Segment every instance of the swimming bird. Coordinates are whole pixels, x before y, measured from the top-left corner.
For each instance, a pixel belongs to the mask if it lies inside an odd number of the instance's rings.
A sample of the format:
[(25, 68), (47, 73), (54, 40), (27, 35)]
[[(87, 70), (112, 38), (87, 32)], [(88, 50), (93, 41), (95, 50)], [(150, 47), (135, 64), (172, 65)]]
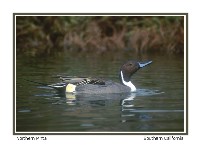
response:
[(131, 81), (131, 76), (138, 70), (152, 63), (152, 61), (140, 62), (135, 61), (133, 60), (129, 60), (121, 66), (119, 74), (120, 83), (115, 82), (110, 80), (104, 80), (95, 78), (85, 77), (75, 77), (77, 78), (69, 77), (59, 77), (61, 81), (60, 83), (52, 84), (46, 86), (48, 86), (56, 89), (59, 91), (63, 91), (66, 93), (88, 93), (92, 94), (111, 93), (119, 93), (136, 92), (136, 88), (132, 82)]

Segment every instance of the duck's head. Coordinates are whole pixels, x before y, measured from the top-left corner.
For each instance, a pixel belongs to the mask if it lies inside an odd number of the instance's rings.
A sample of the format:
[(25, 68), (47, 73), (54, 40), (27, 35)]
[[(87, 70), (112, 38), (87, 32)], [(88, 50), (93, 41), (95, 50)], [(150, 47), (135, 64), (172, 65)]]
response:
[(125, 83), (129, 82), (131, 81), (131, 77), (135, 72), (141, 68), (142, 68), (152, 63), (152, 61), (142, 62), (138, 62), (133, 60), (129, 60), (131, 61), (128, 61), (124, 64), (121, 66), (120, 71), (120, 80), (122, 83), (122, 84), (126, 85)]

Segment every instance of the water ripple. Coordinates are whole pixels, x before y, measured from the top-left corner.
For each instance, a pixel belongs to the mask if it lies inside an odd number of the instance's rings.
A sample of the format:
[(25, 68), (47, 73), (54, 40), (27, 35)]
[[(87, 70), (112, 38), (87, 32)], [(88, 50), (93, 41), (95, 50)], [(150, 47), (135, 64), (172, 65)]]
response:
[(166, 93), (158, 90), (142, 89), (137, 89), (136, 95), (139, 96), (149, 96), (156, 95), (163, 94)]

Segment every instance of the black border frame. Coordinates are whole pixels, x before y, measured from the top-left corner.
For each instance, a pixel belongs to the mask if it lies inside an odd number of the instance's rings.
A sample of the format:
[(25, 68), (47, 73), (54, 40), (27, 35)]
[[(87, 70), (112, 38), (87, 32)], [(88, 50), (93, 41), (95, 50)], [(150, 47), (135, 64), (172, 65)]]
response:
[[(13, 135), (188, 135), (188, 13), (13, 13)], [(34, 133), (22, 132), (19, 133), (15, 132), (16, 126), (15, 127), (16, 119), (15, 112), (17, 111), (15, 110), (16, 104), (16, 99), (15, 94), (16, 84), (15, 71), (16, 73), (15, 67), (16, 69), (16, 63), (15, 59), (16, 53), (15, 47), (16, 42), (15, 38), (16, 32), (15, 27), (16, 29), (16, 21), (15, 17), (20, 15), (22, 16), (39, 15), (43, 16), (44, 15), (50, 16), (65, 15), (83, 15), (81, 16), (88, 15), (94, 16), (99, 15), (99, 16), (108, 15), (118, 16), (129, 15), (143, 15), (147, 16), (158, 15), (172, 15), (176, 16), (177, 15), (181, 15), (186, 17), (186, 23), (185, 21), (186, 26), (184, 26), (186, 30), (186, 32), (184, 32), (186, 37), (185, 44), (186, 42), (185, 48), (186, 46), (186, 52), (183, 53), (186, 54), (186, 68), (184, 74), (186, 73), (186, 81), (183, 83), (186, 84), (186, 96), (185, 94), (186, 101), (185, 99), (186, 103), (185, 109), (186, 116), (185, 120), (186, 124), (185, 123), (186, 128), (185, 132), (180, 132), (172, 133), (174, 132), (161, 133), (163, 132), (155, 133), (151, 132), (149, 133), (137, 132), (122, 133), (116, 132), (118, 133), (111, 132), (113, 133), (107, 132), (101, 132), (103, 133), (97, 132), (85, 132), (81, 133), (77, 132), (67, 132), (61, 133), (63, 132), (58, 133), (54, 133), (50, 132), (51, 133), (45, 132), (47, 133), (41, 132), (43, 133), (38, 132)], [(184, 79), (185, 80), (185, 76)]]

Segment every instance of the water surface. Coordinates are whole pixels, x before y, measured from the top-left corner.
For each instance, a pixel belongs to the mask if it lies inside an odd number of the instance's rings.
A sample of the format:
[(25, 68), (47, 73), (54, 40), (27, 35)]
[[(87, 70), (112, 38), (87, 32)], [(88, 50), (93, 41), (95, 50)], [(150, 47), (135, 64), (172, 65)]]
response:
[[(95, 56), (91, 54), (85, 54), (65, 53), (59, 56), (34, 58), (17, 56), (16, 61), (16, 132), (184, 132), (184, 62), (183, 57), (175, 56), (149, 55), (137, 56), (132, 53), (119, 53)], [(98, 77), (118, 81), (118, 74), (120, 66), (128, 59), (145, 60), (153, 60), (152, 64), (140, 70), (132, 76), (132, 81), (138, 90), (137, 93), (117, 94), (104, 94), (100, 95), (90, 94), (59, 94), (56, 90), (23, 80), (27, 79), (49, 84), (58, 82), (58, 79), (54, 78), (57, 75)]]

